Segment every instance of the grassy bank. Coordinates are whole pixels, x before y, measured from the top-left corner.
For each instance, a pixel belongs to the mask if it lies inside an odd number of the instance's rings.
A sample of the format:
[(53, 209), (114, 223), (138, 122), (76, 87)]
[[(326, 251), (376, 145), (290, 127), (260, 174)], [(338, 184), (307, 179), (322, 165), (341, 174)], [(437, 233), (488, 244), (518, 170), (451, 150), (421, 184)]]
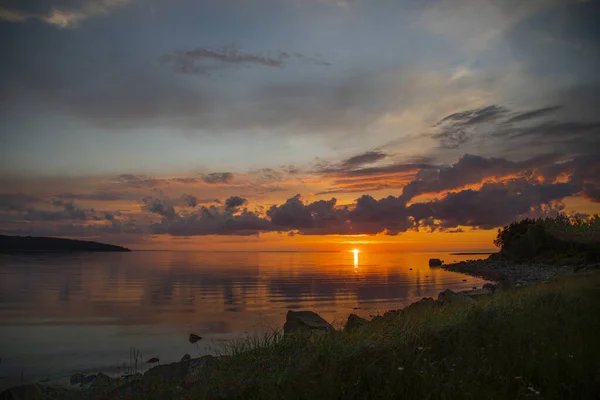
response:
[(175, 395), (172, 387), (155, 387), (148, 398), (183, 397), (193, 399), (215, 398), (300, 399), (376, 398), (405, 399), (454, 399), (458, 398), (489, 399), (539, 398), (550, 399), (591, 399), (600, 396), (600, 347), (598, 343), (600, 328), (600, 274), (568, 277), (548, 284), (512, 290), (468, 304), (451, 304), (446, 306), (417, 308), (404, 313), (392, 314), (377, 319), (355, 333), (335, 332), (321, 336), (282, 337), (278, 332), (232, 346), (230, 358), (204, 371), (185, 394)]

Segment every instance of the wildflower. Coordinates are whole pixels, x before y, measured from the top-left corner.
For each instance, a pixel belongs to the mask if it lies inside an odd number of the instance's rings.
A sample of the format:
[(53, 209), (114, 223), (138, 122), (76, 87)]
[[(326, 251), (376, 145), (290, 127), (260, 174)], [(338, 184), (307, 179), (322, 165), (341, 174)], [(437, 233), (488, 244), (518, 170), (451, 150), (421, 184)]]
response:
[(404, 367), (398, 367), (397, 370), (399, 371), (403, 371), (404, 369)]
[(418, 350), (423, 350), (423, 348), (424, 347), (420, 346), (419, 345)]

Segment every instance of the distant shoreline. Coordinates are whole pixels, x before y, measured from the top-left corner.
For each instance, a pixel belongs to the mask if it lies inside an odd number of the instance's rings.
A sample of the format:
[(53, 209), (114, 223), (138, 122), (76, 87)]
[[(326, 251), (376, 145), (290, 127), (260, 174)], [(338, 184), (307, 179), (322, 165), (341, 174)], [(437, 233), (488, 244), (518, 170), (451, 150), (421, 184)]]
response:
[(17, 254), (63, 253), (82, 252), (131, 252), (131, 250), (124, 247), (91, 241), (86, 241), (48, 237), (12, 236), (0, 235), (0, 253)]
[(455, 253), (450, 253), (450, 255), (489, 255), (497, 253), (495, 252), (459, 252)]

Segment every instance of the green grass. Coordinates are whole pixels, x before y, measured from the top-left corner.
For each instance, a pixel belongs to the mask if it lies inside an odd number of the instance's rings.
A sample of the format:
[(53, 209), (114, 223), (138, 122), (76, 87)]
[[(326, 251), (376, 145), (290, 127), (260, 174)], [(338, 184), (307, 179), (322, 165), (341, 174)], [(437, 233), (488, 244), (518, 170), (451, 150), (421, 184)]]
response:
[(563, 399), (591, 399), (600, 397), (600, 274), (567, 278), (548, 284), (508, 291), (467, 306), (456, 305), (389, 315), (378, 319), (359, 332), (351, 333), (337, 332), (321, 336), (283, 337), (279, 331), (238, 343), (229, 350), (230, 359), (204, 373), (186, 398), (303, 399), (511, 399), (524, 398)]

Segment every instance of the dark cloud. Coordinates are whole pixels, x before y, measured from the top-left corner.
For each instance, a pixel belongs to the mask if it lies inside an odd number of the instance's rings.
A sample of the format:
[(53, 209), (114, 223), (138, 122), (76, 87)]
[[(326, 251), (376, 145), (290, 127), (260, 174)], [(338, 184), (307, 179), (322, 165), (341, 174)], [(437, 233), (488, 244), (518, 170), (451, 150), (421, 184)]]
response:
[(561, 159), (557, 154), (551, 154), (533, 158), (519, 162), (515, 162), (500, 158), (487, 158), (470, 154), (465, 154), (454, 164), (448, 167), (433, 169), (423, 169), (417, 175), (416, 179), (404, 187), (402, 197), (407, 201), (423, 193), (439, 192), (459, 188), (469, 184), (479, 183), (487, 178), (496, 177), (502, 177), (550, 165)]
[(163, 56), (160, 61), (172, 67), (175, 71), (188, 74), (210, 75), (215, 72), (221, 71), (234, 67), (255, 65), (274, 68), (283, 68), (290, 59), (295, 59), (317, 65), (328, 66), (332, 64), (318, 58), (304, 55), (300, 53), (295, 53), (291, 54), (279, 51), (274, 55), (261, 54), (244, 52), (234, 47), (208, 48), (204, 48), (200, 47), (192, 50), (177, 52)]
[(247, 199), (239, 196), (234, 196), (227, 198), (225, 202), (225, 207), (226, 211), (237, 211), (238, 208), (248, 203)]
[(233, 179), (234, 175), (232, 173), (228, 172), (223, 172), (219, 173), (211, 173), (203, 175), (202, 179), (205, 183), (212, 184), (226, 184), (230, 183)]
[(342, 161), (341, 165), (342, 167), (351, 168), (359, 166), (366, 164), (370, 164), (383, 159), (387, 157), (388, 155), (382, 152), (378, 151), (369, 151), (349, 158)]
[(582, 189), (576, 185), (569, 183), (541, 184), (532, 184), (522, 180), (515, 180), (506, 182), (484, 184), (480, 190), (466, 190), (456, 193), (450, 193), (442, 199), (427, 204), (432, 212), (429, 216), (441, 221), (439, 225), (444, 228), (452, 228), (460, 226), (468, 226), (487, 229), (504, 225), (526, 215), (537, 207), (577, 194)]
[(52, 205), (58, 208), (62, 207), (62, 210), (57, 211), (51, 210), (28, 209), (23, 218), (29, 221), (50, 221), (73, 220), (80, 220), (82, 221), (90, 219), (98, 219), (94, 214), (93, 210), (86, 210), (79, 208), (74, 202), (65, 202), (61, 200), (52, 200)]
[(269, 208), (267, 215), (270, 219), (275, 230), (283, 231), (294, 230), (304, 234), (329, 234), (345, 232), (349, 233), (349, 227), (347, 223), (348, 209), (335, 207), (337, 202), (335, 198), (327, 201), (322, 200), (307, 204), (302, 201), (300, 195), (298, 194), (279, 206), (275, 205)]
[(198, 198), (192, 195), (186, 194), (185, 193), (182, 197), (182, 199), (185, 205), (193, 208), (197, 206), (199, 202), (198, 203)]
[(98, 192), (86, 193), (63, 193), (56, 196), (60, 199), (69, 200), (79, 200), (102, 201), (117, 201), (122, 200), (126, 197), (127, 193), (122, 192), (118, 191), (96, 191)]
[(531, 127), (512, 130), (508, 132), (511, 138), (525, 137), (527, 136), (541, 139), (564, 138), (568, 140), (574, 140), (576, 135), (582, 135), (590, 133), (596, 136), (600, 131), (600, 122), (562, 122), (550, 121)]
[(237, 235), (246, 236), (274, 230), (271, 223), (255, 214), (245, 210), (239, 214), (235, 215), (227, 211), (223, 212), (212, 206), (208, 208), (203, 206), (197, 213), (171, 220), (164, 218), (162, 222), (157, 224), (153, 224), (151, 228), (154, 234), (169, 234), (173, 236), (192, 236), (215, 235)]
[(433, 135), (434, 138), (439, 140), (442, 148), (451, 149), (455, 149), (466, 143), (470, 140), (469, 136), (463, 128), (457, 127), (448, 127), (450, 128), (443, 129), (440, 133)]
[(179, 218), (179, 215), (175, 211), (174, 207), (168, 199), (163, 199), (152, 197), (145, 197), (142, 201), (142, 210), (148, 212), (160, 215), (166, 219), (170, 221)]
[(19, 211), (23, 211), (32, 205), (40, 202), (41, 200), (37, 197), (20, 193), (0, 193), (0, 210)]
[(497, 105), (491, 105), (486, 107), (460, 112), (449, 115), (440, 120), (435, 126), (450, 122), (456, 125), (465, 126), (474, 125), (482, 123), (494, 121), (507, 114), (508, 111), (505, 107)]
[(124, 186), (134, 188), (152, 188), (160, 186), (166, 183), (166, 181), (161, 179), (157, 179), (145, 176), (130, 174), (120, 174), (116, 179), (118, 183)]
[(546, 115), (554, 113), (562, 108), (562, 106), (558, 105), (557, 106), (553, 106), (541, 108), (534, 110), (519, 113), (513, 116), (504, 122), (509, 123), (520, 122), (525, 121), (530, 119), (539, 118)]

